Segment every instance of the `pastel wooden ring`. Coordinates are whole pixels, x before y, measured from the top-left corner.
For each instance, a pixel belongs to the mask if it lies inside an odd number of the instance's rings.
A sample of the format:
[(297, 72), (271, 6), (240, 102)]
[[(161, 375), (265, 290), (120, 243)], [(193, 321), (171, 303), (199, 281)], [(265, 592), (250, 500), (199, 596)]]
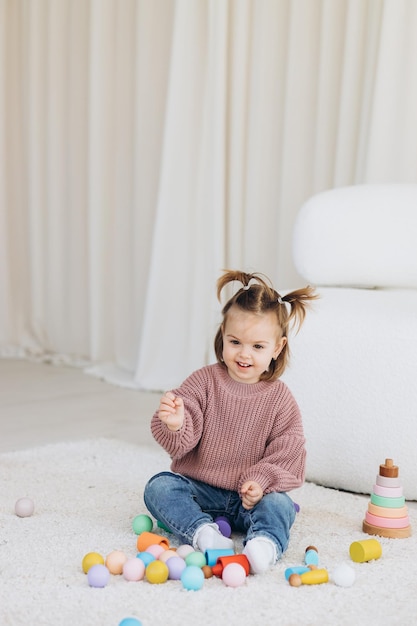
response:
[(364, 518), (362, 526), (363, 532), (372, 535), (377, 535), (382, 537), (393, 538), (405, 538), (410, 537), (412, 533), (411, 526), (406, 527), (401, 529), (383, 528), (371, 525)]
[(365, 519), (369, 524), (383, 528), (405, 528), (409, 526), (409, 518), (408, 516), (400, 518), (387, 518), (373, 515), (367, 511), (365, 515)]
[(376, 477), (376, 484), (377, 484), (383, 487), (397, 487), (401, 486), (401, 481), (399, 477), (388, 477), (382, 476), (378, 474)]
[(398, 508), (392, 508), (383, 507), (375, 505), (370, 502), (368, 505), (368, 510), (371, 514), (376, 515), (382, 517), (394, 518), (405, 517), (408, 513), (408, 507), (406, 506)]
[(382, 496), (372, 493), (371, 496), (371, 501), (374, 505), (390, 508), (397, 508), (401, 507), (405, 505), (405, 498), (404, 496), (392, 498)]
[(373, 485), (373, 492), (377, 495), (391, 498), (392, 497), (401, 497), (403, 494), (403, 488), (402, 486), (394, 487), (386, 487), (377, 484)]

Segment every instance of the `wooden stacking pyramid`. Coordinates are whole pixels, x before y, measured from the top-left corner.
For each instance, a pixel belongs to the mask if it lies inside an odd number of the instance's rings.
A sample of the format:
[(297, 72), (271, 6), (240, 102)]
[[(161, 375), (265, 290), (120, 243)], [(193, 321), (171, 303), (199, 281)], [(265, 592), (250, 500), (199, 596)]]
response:
[(399, 468), (393, 464), (393, 459), (386, 459), (384, 464), (380, 465), (379, 473), (376, 478), (368, 508), (363, 521), (363, 531), (371, 535), (377, 535), (390, 538), (405, 538), (411, 536), (411, 528), (408, 515), (408, 511), (403, 494), (403, 489), (399, 477)]

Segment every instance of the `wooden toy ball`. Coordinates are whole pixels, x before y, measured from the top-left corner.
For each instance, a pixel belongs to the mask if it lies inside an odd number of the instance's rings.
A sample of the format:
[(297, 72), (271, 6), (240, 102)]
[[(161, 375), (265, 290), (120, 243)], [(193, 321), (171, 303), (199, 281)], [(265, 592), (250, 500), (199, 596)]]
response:
[(163, 545), (153, 544), (146, 548), (146, 552), (150, 553), (151, 554), (157, 559), (161, 556), (166, 549)]
[(222, 575), (222, 579), (226, 586), (233, 587), (238, 587), (244, 584), (246, 577), (246, 572), (243, 566), (238, 563), (232, 563), (227, 564), (223, 570)]
[(169, 550), (165, 550), (159, 555), (158, 559), (166, 563), (167, 563), (168, 560), (173, 557), (177, 557), (177, 555), (176, 550), (172, 549), (167, 549)]
[(144, 579), (145, 569), (145, 565), (141, 559), (135, 558), (130, 558), (124, 563), (123, 568), (123, 576), (126, 580), (131, 581), (138, 581)]
[(141, 559), (145, 566), (145, 569), (149, 564), (151, 562), (155, 560), (156, 560), (154, 555), (146, 551), (144, 551), (137, 554), (136, 558)]
[(147, 566), (145, 571), (146, 577), (149, 583), (156, 584), (160, 584), (165, 583), (168, 579), (169, 573), (169, 569), (166, 563), (158, 560), (154, 560)]
[(153, 521), (148, 515), (144, 514), (140, 514), (135, 517), (132, 522), (132, 527), (134, 532), (138, 535), (144, 532), (148, 532), (152, 531), (153, 527)]
[(206, 579), (211, 578), (213, 577), (213, 573), (212, 568), (208, 565), (206, 565), (201, 568)]
[(17, 500), (15, 504), (15, 514), (20, 517), (28, 517), (32, 515), (34, 511), (34, 502), (28, 497), (24, 497)]
[(195, 565), (186, 566), (181, 575), (181, 582), (183, 586), (186, 590), (196, 591), (201, 589), (204, 583), (205, 577), (203, 572), (201, 568)]
[(195, 551), (190, 553), (185, 557), (185, 562), (187, 566), (190, 565), (195, 565), (201, 568), (202, 567), (208, 564), (205, 556), (202, 552), (198, 551)]
[(102, 555), (96, 552), (91, 552), (86, 554), (83, 558), (82, 563), (82, 568), (85, 574), (87, 574), (89, 570), (93, 565), (100, 564), (104, 565), (104, 559)]
[(129, 618), (124, 618), (121, 622), (120, 621), (118, 626), (142, 626), (142, 622), (137, 619), (132, 617), (127, 617)]
[(226, 517), (222, 516), (219, 516), (214, 520), (217, 524), (219, 528), (220, 533), (224, 536), (228, 538), (231, 536), (232, 532), (231, 526), (229, 521)]
[(110, 579), (110, 573), (108, 569), (105, 565), (100, 564), (96, 564), (91, 567), (88, 572), (87, 576), (88, 582), (91, 587), (100, 588), (105, 587), (108, 583)]
[(124, 564), (127, 560), (127, 557), (125, 553), (119, 550), (115, 550), (110, 553), (106, 556), (105, 564), (109, 571), (113, 574), (117, 575), (122, 574)]
[(194, 549), (191, 545), (187, 544), (183, 544), (178, 547), (176, 551), (177, 555), (184, 559), (185, 559), (187, 555), (194, 551)]
[(186, 566), (185, 560), (178, 556), (171, 556), (166, 562), (169, 572), (169, 579), (174, 580), (180, 580), (182, 573)]

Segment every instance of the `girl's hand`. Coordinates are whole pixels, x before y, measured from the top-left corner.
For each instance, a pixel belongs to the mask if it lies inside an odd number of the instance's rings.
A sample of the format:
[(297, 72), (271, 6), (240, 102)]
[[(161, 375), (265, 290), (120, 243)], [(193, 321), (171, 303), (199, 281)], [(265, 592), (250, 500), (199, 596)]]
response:
[(240, 491), (240, 495), (242, 500), (242, 504), (243, 508), (249, 510), (262, 499), (263, 495), (263, 491), (261, 487), (257, 482), (253, 481), (246, 481), (242, 486)]
[(167, 392), (161, 399), (158, 414), (159, 419), (172, 431), (177, 431), (182, 427), (184, 420), (184, 406), (182, 398), (177, 397), (171, 392)]

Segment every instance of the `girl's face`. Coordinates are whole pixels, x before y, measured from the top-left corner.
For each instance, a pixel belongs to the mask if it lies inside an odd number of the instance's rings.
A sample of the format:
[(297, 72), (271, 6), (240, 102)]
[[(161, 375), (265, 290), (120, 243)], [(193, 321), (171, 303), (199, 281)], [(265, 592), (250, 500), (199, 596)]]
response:
[(228, 312), (223, 328), (223, 359), (229, 374), (234, 381), (250, 384), (259, 382), (261, 374), (268, 369), (272, 359), (276, 359), (286, 342), (286, 338), (281, 336), (281, 331), (274, 313), (270, 312), (265, 314), (259, 315), (244, 311), (233, 305)]

